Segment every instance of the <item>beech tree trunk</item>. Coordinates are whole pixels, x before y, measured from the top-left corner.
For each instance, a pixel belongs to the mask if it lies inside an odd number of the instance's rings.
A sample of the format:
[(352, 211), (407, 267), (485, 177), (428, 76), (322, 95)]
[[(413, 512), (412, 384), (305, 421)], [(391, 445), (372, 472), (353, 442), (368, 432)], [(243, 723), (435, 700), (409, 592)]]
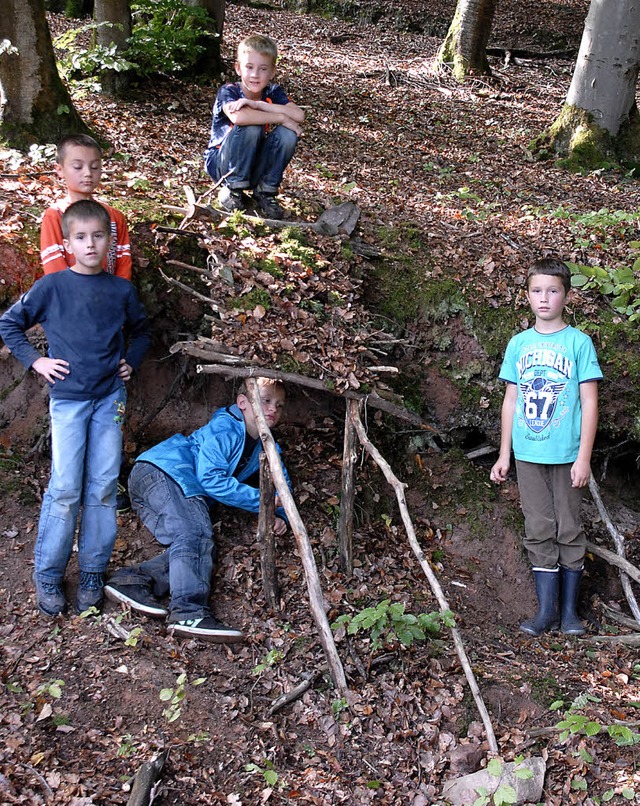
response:
[[(121, 55), (126, 48), (128, 40), (131, 35), (132, 27), (130, 0), (95, 0), (94, 7), (94, 20), (99, 26), (96, 33), (97, 44), (107, 48), (114, 43), (116, 47), (116, 54)], [(108, 70), (101, 75), (101, 85), (104, 92), (111, 94), (121, 94), (125, 92), (129, 85), (131, 79), (127, 71)], [(109, 23), (104, 25), (100, 23)]]
[(50, 34), (45, 15), (44, 0), (3, 0), (2, 16), (0, 23), (0, 40), (6, 40), (0, 52), (0, 133), (10, 145), (22, 148), (34, 143), (47, 143), (56, 142), (66, 134), (76, 132), (88, 132), (87, 128), (75, 109), (69, 94), (58, 74)]
[(460, 82), (468, 75), (477, 74), (490, 75), (491, 71), (486, 54), (486, 49), (491, 31), (498, 0), (458, 0), (455, 13), (446, 37), (439, 50), (436, 63), (451, 64), (454, 77)]
[(592, 169), (609, 165), (619, 160), (633, 164), (640, 164), (640, 123), (635, 101), (636, 87), (640, 64), (640, 4), (635, 0), (591, 0), (572, 80), (562, 111), (550, 128), (534, 144), (534, 150), (550, 152), (565, 159), (566, 167)]
[(192, 76), (208, 75), (219, 72), (222, 66), (220, 54), (220, 45), (222, 38), (225, 15), (225, 0), (183, 0), (187, 5), (204, 8), (207, 12), (212, 22), (211, 27), (208, 33), (215, 33), (216, 37), (203, 36), (201, 42), (205, 49), (194, 67), (187, 72)]

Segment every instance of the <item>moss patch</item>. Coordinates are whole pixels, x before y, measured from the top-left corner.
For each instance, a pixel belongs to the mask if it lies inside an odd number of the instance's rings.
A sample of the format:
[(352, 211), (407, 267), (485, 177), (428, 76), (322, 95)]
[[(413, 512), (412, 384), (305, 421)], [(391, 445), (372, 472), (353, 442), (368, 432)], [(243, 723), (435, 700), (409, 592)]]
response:
[(560, 114), (551, 127), (530, 144), (530, 148), (540, 159), (557, 158), (559, 165), (575, 172), (591, 171), (601, 169), (609, 169), (618, 167), (618, 159), (611, 136), (606, 130), (597, 125), (589, 112), (572, 105), (565, 104)]

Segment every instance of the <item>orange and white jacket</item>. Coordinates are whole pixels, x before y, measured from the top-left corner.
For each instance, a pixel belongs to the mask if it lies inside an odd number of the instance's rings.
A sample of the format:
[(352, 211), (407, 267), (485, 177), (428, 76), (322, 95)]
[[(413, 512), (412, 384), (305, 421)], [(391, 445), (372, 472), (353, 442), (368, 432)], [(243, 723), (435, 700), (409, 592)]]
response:
[[(75, 264), (75, 259), (73, 255), (66, 251), (63, 241), (62, 224), (62, 215), (70, 203), (66, 198), (57, 202), (46, 210), (42, 219), (40, 244), (41, 248), (41, 260), (44, 272), (48, 274), (63, 270)], [(132, 274), (132, 265), (130, 241), (125, 218), (121, 212), (104, 203), (100, 202), (109, 213), (111, 221), (112, 242), (103, 266), (104, 270), (110, 273), (124, 278), (130, 281)]]

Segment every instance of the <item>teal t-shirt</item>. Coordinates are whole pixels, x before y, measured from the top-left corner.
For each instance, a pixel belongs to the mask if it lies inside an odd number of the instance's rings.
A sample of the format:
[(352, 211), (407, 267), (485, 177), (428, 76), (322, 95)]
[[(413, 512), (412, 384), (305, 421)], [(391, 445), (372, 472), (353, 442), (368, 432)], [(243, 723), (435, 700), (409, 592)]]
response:
[(500, 379), (517, 385), (518, 389), (512, 436), (514, 454), (517, 460), (543, 464), (562, 464), (575, 462), (580, 445), (581, 409), (579, 384), (599, 380), (603, 377), (592, 341), (587, 335), (568, 325), (561, 330), (551, 334), (542, 334), (531, 328), (513, 337), (508, 345), (499, 375)]

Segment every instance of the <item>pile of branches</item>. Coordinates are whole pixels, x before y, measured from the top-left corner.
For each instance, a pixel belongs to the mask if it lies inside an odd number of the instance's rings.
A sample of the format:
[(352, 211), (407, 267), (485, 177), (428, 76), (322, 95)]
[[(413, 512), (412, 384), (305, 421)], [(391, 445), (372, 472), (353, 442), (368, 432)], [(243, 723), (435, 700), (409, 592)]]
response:
[[(390, 353), (397, 341), (393, 335), (376, 326), (362, 299), (362, 257), (343, 247), (345, 239), (336, 239), (291, 227), (275, 232), (266, 231), (255, 218), (235, 216), (217, 226), (192, 219), (183, 234), (195, 236), (206, 253), (203, 257), (206, 269), (168, 259), (163, 275), (168, 282), (206, 304), (212, 311), (206, 315), (211, 330), (190, 347), (182, 343), (176, 347), (205, 361), (247, 367), (254, 366), (321, 380), (326, 389), (342, 394), (349, 391), (374, 392), (389, 399), (394, 397), (380, 377), (398, 373), (397, 367), (388, 365)], [(175, 231), (167, 236), (167, 228), (158, 228), (158, 239), (166, 241), (176, 237)]]

